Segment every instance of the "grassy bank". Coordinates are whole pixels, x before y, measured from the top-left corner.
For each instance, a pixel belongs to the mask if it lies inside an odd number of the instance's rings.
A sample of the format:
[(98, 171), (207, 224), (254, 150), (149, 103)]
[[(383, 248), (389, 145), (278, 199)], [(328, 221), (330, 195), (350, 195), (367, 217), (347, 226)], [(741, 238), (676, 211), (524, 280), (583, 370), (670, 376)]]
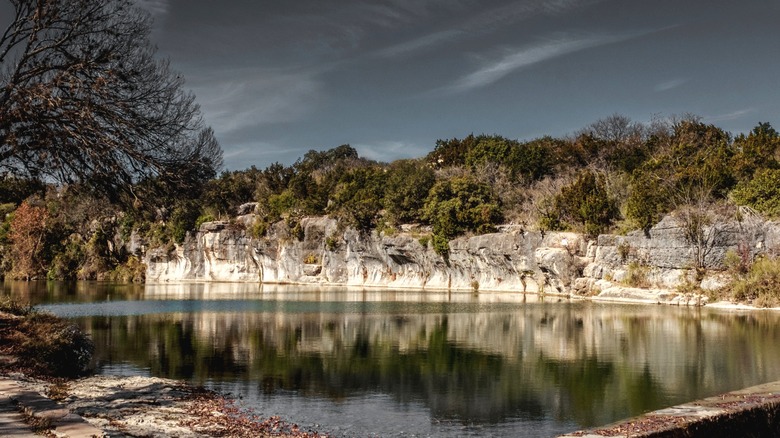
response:
[(27, 304), (22, 304), (4, 297), (0, 302), (0, 353), (3, 357), (2, 366), (4, 371), (15, 371), (37, 377), (77, 377), (85, 374), (93, 354), (94, 347), (90, 338), (75, 325), (53, 315), (37, 311)]

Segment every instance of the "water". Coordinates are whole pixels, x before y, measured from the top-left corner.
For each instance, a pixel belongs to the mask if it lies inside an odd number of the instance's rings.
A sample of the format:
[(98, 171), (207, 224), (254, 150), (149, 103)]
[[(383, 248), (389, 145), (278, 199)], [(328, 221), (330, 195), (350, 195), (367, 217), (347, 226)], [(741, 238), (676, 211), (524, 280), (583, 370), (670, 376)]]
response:
[(609, 305), (553, 299), (542, 301), (520, 294), (324, 289), (238, 284), (212, 284), (119, 286), (91, 283), (62, 284), (5, 283), (5, 293), (77, 322), (91, 334), (96, 344), (95, 367), (104, 374), (141, 374), (186, 380), (238, 396), (245, 407), (338, 436), (548, 436), (607, 423), (652, 410), (780, 378), (780, 315), (766, 311), (741, 313), (659, 306)]

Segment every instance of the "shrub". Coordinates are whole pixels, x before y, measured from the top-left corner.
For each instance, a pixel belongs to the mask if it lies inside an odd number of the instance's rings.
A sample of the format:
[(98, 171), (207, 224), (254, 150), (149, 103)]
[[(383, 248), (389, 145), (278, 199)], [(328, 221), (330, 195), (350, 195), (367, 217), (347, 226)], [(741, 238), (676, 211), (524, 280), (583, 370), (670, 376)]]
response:
[(723, 263), (727, 272), (731, 275), (733, 279), (742, 279), (749, 272), (752, 265), (752, 255), (749, 247), (744, 243), (740, 243), (737, 248), (737, 250), (728, 250), (724, 257)]
[(28, 306), (7, 301), (0, 305), (1, 310), (13, 316), (0, 315), (4, 323), (0, 325), (0, 352), (17, 357), (16, 365), (33, 374), (57, 377), (74, 377), (83, 373), (89, 364), (95, 347), (90, 338), (76, 326), (50, 314), (38, 312)]
[(325, 246), (328, 251), (334, 251), (338, 248), (339, 244), (339, 241), (337, 236), (334, 232), (334, 234), (327, 236), (325, 240)]
[(425, 219), (433, 225), (434, 234), (446, 239), (452, 238), (462, 234), (467, 231), (473, 231), (479, 233), (485, 233), (493, 231), (495, 225), (499, 223), (502, 219), (499, 203), (492, 190), (487, 184), (480, 183), (468, 176), (463, 176), (437, 182), (430, 191), (423, 212)]
[(635, 171), (632, 177), (631, 188), (629, 195), (626, 201), (625, 210), (627, 219), (631, 220), (637, 226), (646, 232), (661, 219), (664, 213), (668, 212), (671, 203), (666, 188), (662, 185), (657, 177), (656, 179), (651, 171)]
[(195, 220), (194, 227), (195, 230), (199, 230), (201, 225), (208, 222), (212, 222), (216, 220), (214, 216), (210, 214), (202, 214)]
[(438, 235), (434, 234), (432, 238), (432, 244), (434, 251), (445, 259), (447, 262), (449, 258), (449, 241), (445, 237)]
[(622, 281), (628, 286), (642, 288), (646, 288), (650, 287), (650, 283), (648, 279), (649, 267), (645, 265), (642, 265), (636, 262), (631, 262), (628, 267), (625, 279)]
[(626, 242), (621, 242), (617, 247), (617, 252), (621, 259), (621, 262), (625, 262), (630, 254), (631, 250), (631, 245)]
[(168, 232), (174, 242), (179, 243), (183, 242), (188, 231), (195, 229), (197, 221), (202, 218), (199, 206), (194, 202), (182, 202), (175, 207), (167, 224)]
[(290, 229), (290, 233), (293, 238), (294, 238), (298, 241), (303, 241), (305, 237), (305, 231), (300, 222), (295, 220)]
[(277, 217), (281, 216), (290, 212), (296, 207), (297, 203), (295, 196), (291, 190), (284, 190), (281, 194), (275, 195), (271, 195), (268, 199), (268, 204), (270, 208), (270, 213)]
[(109, 274), (109, 279), (114, 282), (127, 283), (141, 283), (145, 282), (146, 266), (137, 256), (130, 256), (125, 263), (119, 265), (112, 270)]
[(382, 200), (385, 190), (386, 175), (383, 169), (377, 166), (354, 169), (343, 173), (340, 177), (331, 198), (332, 202), (328, 210), (343, 218), (351, 225), (362, 231), (368, 231), (376, 225), (376, 218), (383, 205)]
[(732, 299), (739, 301), (753, 301), (754, 304), (761, 307), (775, 306), (780, 300), (780, 290), (777, 286), (780, 282), (780, 259), (774, 258), (762, 258), (754, 262), (745, 279), (735, 281), (732, 285)]
[(731, 193), (732, 198), (738, 205), (747, 205), (764, 214), (771, 217), (780, 217), (780, 169), (759, 169), (751, 179), (740, 181)]
[(590, 235), (596, 235), (605, 231), (619, 216), (619, 212), (616, 201), (607, 193), (605, 176), (587, 170), (580, 173), (575, 181), (561, 190), (560, 194), (556, 196), (554, 201), (555, 207), (564, 221), (584, 226), (584, 231)]
[(385, 209), (392, 220), (396, 223), (408, 223), (421, 221), (421, 211), (429, 191), (435, 181), (434, 171), (423, 162), (412, 160), (399, 160), (389, 166), (383, 202)]
[(15, 212), (10, 225), (9, 237), (12, 243), (11, 250), (11, 256), (13, 260), (12, 277), (19, 279), (31, 279), (39, 277), (44, 273), (46, 263), (44, 250), (47, 237), (47, 231), (46, 222), (48, 214), (45, 208), (32, 205), (24, 201)]
[(256, 217), (250, 231), (252, 237), (257, 239), (261, 238), (266, 235), (269, 228), (269, 224), (265, 221)]
[(71, 235), (68, 239), (64, 246), (54, 257), (48, 269), (47, 278), (51, 280), (69, 280), (76, 279), (78, 273), (86, 258), (84, 242), (75, 235)]

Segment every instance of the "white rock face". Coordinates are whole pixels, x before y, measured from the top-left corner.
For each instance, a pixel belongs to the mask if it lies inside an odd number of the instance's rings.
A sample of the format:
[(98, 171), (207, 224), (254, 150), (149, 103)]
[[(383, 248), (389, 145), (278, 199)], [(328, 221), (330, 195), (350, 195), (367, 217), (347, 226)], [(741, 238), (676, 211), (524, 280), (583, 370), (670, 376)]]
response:
[[(281, 223), (271, 227), (266, 238), (252, 239), (241, 229), (224, 222), (205, 223), (196, 235), (189, 238), (173, 252), (157, 249), (147, 253), (147, 282), (166, 282), (187, 280), (280, 283), (315, 283), (398, 288), (471, 289), (537, 292), (543, 288), (550, 292), (563, 292), (578, 274), (574, 260), (584, 242), (581, 236), (570, 233), (547, 233), (545, 238), (538, 232), (526, 232), (516, 227), (503, 227), (496, 233), (455, 239), (449, 242), (450, 252), (446, 259), (435, 252), (427, 241), (408, 231), (392, 235), (364, 234), (352, 229), (339, 231), (337, 221), (326, 217), (312, 217), (301, 220), (303, 238), (299, 240)], [(568, 241), (568, 248), (560, 247), (560, 240)], [(544, 241), (556, 246), (542, 247)]]
[[(326, 217), (310, 217), (300, 221), (301, 234), (295, 237), (282, 221), (271, 227), (264, 238), (250, 238), (244, 227), (222, 221), (203, 224), (200, 230), (173, 251), (158, 249), (147, 252), (147, 282), (165, 282), (189, 280), (204, 281), (322, 284), (398, 288), (443, 289), (470, 289), (594, 295), (610, 298), (632, 298), (642, 300), (674, 300), (674, 289), (691, 277), (694, 249), (684, 239), (678, 224), (668, 216), (646, 234), (640, 231), (623, 236), (603, 235), (594, 240), (575, 233), (529, 232), (517, 226), (501, 226), (496, 233), (455, 239), (449, 242), (450, 253), (446, 258), (436, 253), (418, 226), (391, 235), (364, 233), (351, 229), (341, 230), (336, 220)], [(707, 249), (705, 260), (710, 271), (721, 270), (724, 254), (742, 245), (754, 253), (778, 251), (780, 244), (780, 223), (765, 223), (748, 234), (737, 224), (724, 224), (719, 230), (717, 238)], [(631, 288), (616, 282), (625, 281), (631, 269), (643, 271), (653, 296), (648, 296), (647, 289)], [(723, 283), (722, 276), (708, 275), (702, 285), (711, 288)], [(253, 214), (246, 214), (234, 223), (247, 225), (253, 223)]]

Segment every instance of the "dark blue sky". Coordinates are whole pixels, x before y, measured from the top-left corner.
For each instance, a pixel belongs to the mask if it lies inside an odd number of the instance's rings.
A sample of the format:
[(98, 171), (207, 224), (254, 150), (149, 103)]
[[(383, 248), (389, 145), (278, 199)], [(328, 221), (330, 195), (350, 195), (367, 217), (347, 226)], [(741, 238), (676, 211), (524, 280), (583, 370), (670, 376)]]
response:
[(780, 126), (780, 0), (514, 0), (386, 0), (382, 1), (322, 0), (269, 1), (265, 0), (137, 0), (155, 14), (154, 42), (187, 80), (222, 145), (227, 168), (263, 167), (277, 160), (288, 165), (310, 149), (323, 150), (349, 142), (365, 157), (383, 160), (421, 156), (434, 148), (436, 139), (487, 133), (523, 140), (545, 135), (563, 136), (616, 112), (638, 121), (688, 112), (735, 133), (748, 131), (761, 120)]

